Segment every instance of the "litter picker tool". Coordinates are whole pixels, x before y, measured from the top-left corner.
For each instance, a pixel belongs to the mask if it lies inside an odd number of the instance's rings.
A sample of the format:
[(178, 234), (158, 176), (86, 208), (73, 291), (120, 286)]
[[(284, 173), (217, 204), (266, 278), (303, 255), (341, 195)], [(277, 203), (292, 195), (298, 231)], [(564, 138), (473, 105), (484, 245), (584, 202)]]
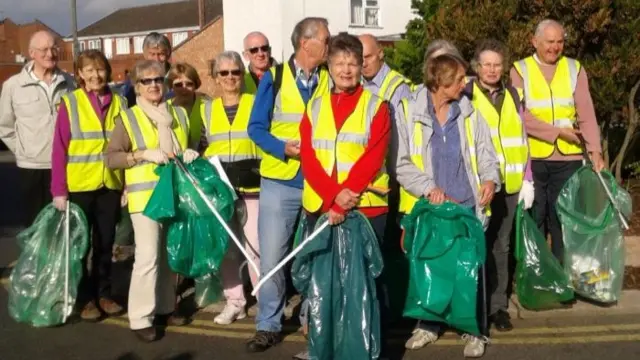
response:
[(274, 267), (271, 271), (261, 278), (252, 291), (252, 295), (255, 296), (262, 285), (268, 280), (277, 272), (287, 263), (297, 255), (304, 247), (306, 245), (319, 235), (323, 230), (329, 226), (329, 222), (325, 220), (325, 222), (314, 230), (312, 234), (303, 241), (288, 255)]
[(69, 200), (66, 201), (65, 220), (64, 237), (65, 255), (65, 267), (64, 290), (64, 303), (63, 316), (62, 323), (64, 324), (71, 313), (71, 308), (69, 304), (69, 289), (70, 255), (70, 202)]

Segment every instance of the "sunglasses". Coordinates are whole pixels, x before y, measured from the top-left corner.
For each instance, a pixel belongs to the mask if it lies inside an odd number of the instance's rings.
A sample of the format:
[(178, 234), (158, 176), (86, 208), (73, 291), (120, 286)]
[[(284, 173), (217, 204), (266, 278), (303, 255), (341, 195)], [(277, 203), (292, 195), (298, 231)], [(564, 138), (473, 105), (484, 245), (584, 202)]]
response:
[(242, 73), (242, 71), (238, 69), (234, 70), (226, 70), (218, 71), (218, 75), (224, 77), (229, 76), (230, 74), (234, 76), (240, 76)]
[(173, 83), (173, 88), (190, 88), (194, 87), (194, 83), (189, 81), (185, 81), (187, 82), (177, 82)]
[(163, 84), (165, 79), (163, 78), (165, 77), (157, 77), (153, 78), (148, 78), (140, 79), (138, 82), (146, 86), (153, 84)]
[(261, 51), (265, 53), (272, 51), (270, 45), (264, 45), (262, 46), (249, 48), (248, 50), (251, 54), (255, 54), (259, 52), (257, 51)]

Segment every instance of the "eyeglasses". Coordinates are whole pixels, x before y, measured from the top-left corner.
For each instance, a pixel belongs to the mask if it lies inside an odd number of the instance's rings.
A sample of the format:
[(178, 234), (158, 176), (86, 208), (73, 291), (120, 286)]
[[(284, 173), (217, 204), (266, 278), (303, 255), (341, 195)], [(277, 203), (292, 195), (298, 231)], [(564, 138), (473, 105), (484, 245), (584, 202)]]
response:
[(183, 82), (177, 82), (173, 83), (173, 87), (176, 88), (184, 88), (182, 87), (188, 88), (192, 88), (194, 87), (194, 83), (190, 81), (187, 81)]
[(503, 68), (503, 64), (499, 63), (501, 64), (482, 63), (481, 62), (480, 66), (487, 69), (499, 69)]
[(52, 46), (54, 47), (44, 48), (36, 48), (34, 49), (42, 53), (48, 53), (49, 51), (52, 53), (58, 53), (60, 49), (60, 47), (56, 46)]
[(264, 46), (253, 47), (248, 49), (248, 51), (252, 54), (257, 54), (259, 50), (265, 53), (272, 51), (270, 45), (262, 45)]
[(234, 70), (224, 70), (218, 71), (218, 75), (224, 77), (229, 76), (230, 74), (234, 76), (240, 76), (242, 73), (242, 71), (238, 69)]
[(146, 86), (153, 84), (163, 84), (164, 82), (164, 77), (156, 77), (154, 78), (146, 78), (138, 80), (139, 83)]

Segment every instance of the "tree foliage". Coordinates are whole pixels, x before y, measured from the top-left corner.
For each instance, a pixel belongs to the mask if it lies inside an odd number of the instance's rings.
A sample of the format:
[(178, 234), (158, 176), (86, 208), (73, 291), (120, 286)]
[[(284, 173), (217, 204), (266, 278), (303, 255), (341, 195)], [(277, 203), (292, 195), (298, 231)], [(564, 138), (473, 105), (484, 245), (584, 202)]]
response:
[[(412, 0), (412, 5), (418, 16), (409, 22), (404, 40), (398, 43), (395, 48), (387, 50), (387, 62), (417, 83), (422, 82), (422, 62), (426, 45), (433, 40), (440, 38), (446, 39), (455, 44), (466, 58), (470, 59), (478, 41), (487, 38), (493, 38), (503, 41), (510, 51), (510, 62), (531, 55), (534, 51), (531, 41), (536, 25), (545, 18), (557, 19), (564, 24), (566, 32), (565, 54), (580, 60), (589, 75), (590, 88), (603, 134), (605, 148), (612, 154), (618, 153), (632, 114), (628, 104), (638, 105), (637, 101), (628, 99), (631, 90), (640, 79), (640, 1), (636, 0)], [(636, 134), (631, 135), (631, 146)]]

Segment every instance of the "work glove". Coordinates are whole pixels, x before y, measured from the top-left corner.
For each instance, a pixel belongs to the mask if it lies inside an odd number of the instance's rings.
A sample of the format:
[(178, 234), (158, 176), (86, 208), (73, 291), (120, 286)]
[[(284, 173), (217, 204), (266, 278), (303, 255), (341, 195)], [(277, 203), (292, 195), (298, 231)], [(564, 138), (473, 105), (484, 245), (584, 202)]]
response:
[(189, 164), (191, 163), (199, 157), (199, 153), (191, 149), (186, 149), (183, 154), (183, 161), (185, 164)]
[(532, 181), (528, 181), (524, 180), (519, 195), (518, 202), (524, 202), (524, 209), (527, 210), (531, 208), (533, 204), (534, 200), (534, 186)]
[(54, 207), (60, 211), (65, 211), (67, 206), (67, 196), (57, 196), (53, 198), (53, 203)]
[(147, 149), (149, 150), (144, 150), (142, 154), (142, 159), (149, 162), (157, 164), (166, 164), (168, 161), (168, 157), (162, 150), (158, 149)]

